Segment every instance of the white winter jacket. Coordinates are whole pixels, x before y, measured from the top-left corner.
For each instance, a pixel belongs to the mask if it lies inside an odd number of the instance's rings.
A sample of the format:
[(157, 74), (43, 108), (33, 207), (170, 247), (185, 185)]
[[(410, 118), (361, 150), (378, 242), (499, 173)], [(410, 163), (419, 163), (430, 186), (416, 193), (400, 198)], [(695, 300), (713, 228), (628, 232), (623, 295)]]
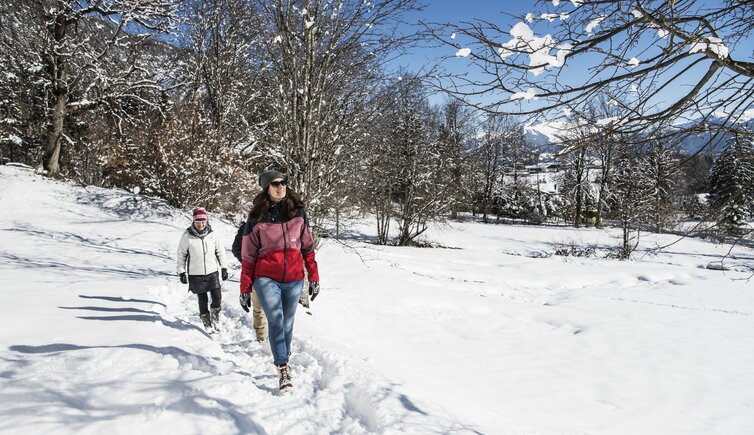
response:
[(187, 275), (207, 275), (217, 271), (222, 268), (227, 268), (227, 262), (225, 254), (225, 250), (220, 240), (219, 235), (208, 226), (208, 233), (199, 237), (193, 227), (189, 227), (183, 234), (179, 243), (177, 255), (177, 265), (176, 269), (178, 274), (187, 272)]

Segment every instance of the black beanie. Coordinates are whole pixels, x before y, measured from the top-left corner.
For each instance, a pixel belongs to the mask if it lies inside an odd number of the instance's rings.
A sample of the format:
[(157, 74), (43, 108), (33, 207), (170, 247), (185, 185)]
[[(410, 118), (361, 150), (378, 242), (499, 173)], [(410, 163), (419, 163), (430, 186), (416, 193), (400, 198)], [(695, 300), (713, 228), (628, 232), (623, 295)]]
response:
[(262, 173), (259, 177), (259, 184), (262, 189), (262, 191), (266, 192), (271, 181), (277, 178), (287, 179), (285, 175), (275, 170), (267, 170)]

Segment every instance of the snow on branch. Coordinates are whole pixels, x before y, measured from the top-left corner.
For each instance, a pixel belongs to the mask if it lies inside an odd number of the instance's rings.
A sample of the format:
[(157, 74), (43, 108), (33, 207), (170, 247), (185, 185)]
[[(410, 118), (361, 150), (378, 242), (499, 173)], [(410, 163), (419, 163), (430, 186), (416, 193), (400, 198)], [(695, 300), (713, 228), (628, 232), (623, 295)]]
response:
[[(564, 65), (566, 56), (571, 52), (572, 44), (557, 45), (549, 34), (542, 37), (536, 37), (529, 26), (523, 22), (519, 22), (509, 31), (513, 38), (498, 49), (499, 56), (503, 59), (515, 53), (529, 53), (530, 64), (532, 74), (537, 75), (544, 71), (546, 66), (555, 67), (560, 67)], [(549, 53), (554, 49), (558, 50), (554, 56)]]
[(715, 54), (718, 58), (723, 59), (727, 58), (729, 55), (729, 50), (727, 46), (723, 43), (721, 39), (716, 37), (708, 37), (701, 41), (694, 43), (689, 51), (690, 54), (709, 51)]
[[(743, 112), (754, 107), (754, 62), (750, 61), (750, 35), (754, 34), (754, 19), (750, 2), (722, 2), (701, 6), (696, 2), (656, 0), (574, 0), (567, 12), (559, 0), (539, 2), (544, 10), (532, 11), (508, 23), (482, 20), (456, 24), (445, 24), (442, 32), (433, 32), (437, 39), (459, 51), (462, 47), (442, 36), (453, 32), (466, 36), (464, 43), (474, 54), (469, 67), (476, 69), (444, 78), (445, 82), (437, 87), (490, 114), (560, 116), (564, 107), (581, 113), (598, 97), (607, 95), (622, 100), (619, 122), (610, 123), (611, 127), (624, 133), (640, 133), (647, 129), (679, 124), (690, 119), (701, 120), (722, 109), (732, 114), (726, 122), (731, 125), (742, 118)], [(539, 102), (523, 107), (519, 101), (536, 97)]]
[(531, 88), (527, 89), (527, 91), (523, 92), (518, 92), (511, 95), (510, 100), (524, 99), (528, 100), (537, 98), (536, 97), (536, 90)]
[(471, 54), (471, 49), (467, 48), (461, 48), (454, 54), (458, 57), (465, 57)]

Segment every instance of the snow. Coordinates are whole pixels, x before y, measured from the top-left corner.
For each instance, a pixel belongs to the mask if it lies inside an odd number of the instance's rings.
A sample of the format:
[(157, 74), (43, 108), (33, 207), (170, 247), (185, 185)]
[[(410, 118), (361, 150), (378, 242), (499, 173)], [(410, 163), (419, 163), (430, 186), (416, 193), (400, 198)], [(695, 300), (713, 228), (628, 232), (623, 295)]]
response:
[(551, 13), (542, 13), (540, 17), (540, 18), (544, 20), (548, 20), (550, 22), (554, 21), (554, 20), (559, 18), (559, 14)]
[[(512, 39), (502, 45), (498, 50), (499, 55), (504, 59), (509, 56), (517, 52), (521, 52), (528, 53), (530, 61), (529, 65), (537, 67), (529, 70), (533, 75), (538, 75), (544, 71), (546, 67), (561, 67), (564, 65), (566, 56), (571, 52), (572, 48), (571, 44), (556, 45), (549, 33), (543, 37), (537, 37), (526, 23), (520, 22), (512, 27), (510, 31)], [(553, 48), (557, 49), (556, 56), (551, 55), (550, 52)]]
[(698, 41), (692, 45), (689, 51), (691, 54), (699, 52), (703, 52), (708, 50), (714, 53), (718, 58), (723, 59), (727, 58), (729, 54), (729, 48), (723, 44), (721, 39), (716, 37), (708, 37), (702, 41)]
[(635, 9), (631, 12), (634, 17), (634, 18), (639, 19), (643, 18), (643, 13), (636, 9)]
[[(561, 121), (552, 121), (535, 124), (525, 126), (525, 131), (532, 131), (546, 136), (549, 143), (561, 143), (569, 131), (573, 129), (573, 125), (569, 123)], [(563, 111), (567, 117), (570, 113), (570, 109), (564, 107)]]
[(640, 62), (637, 58), (633, 57), (626, 63), (632, 68), (633, 68), (637, 67), (640, 63)]
[(602, 21), (608, 17), (602, 16), (601, 16), (592, 20), (584, 29), (586, 33), (591, 33), (600, 23)]
[(602, 126), (612, 124), (619, 120), (619, 117), (615, 116), (616, 117), (610, 117), (599, 119), (597, 120), (595, 124), (599, 126)]
[[(314, 316), (297, 315), (291, 364), (296, 388), (290, 395), (278, 396), (268, 344), (254, 341), (250, 318), (236, 304), (239, 267), (235, 262), (224, 290), (222, 333), (212, 340), (200, 329), (195, 299), (173, 275), (175, 249), (182, 230), (189, 224), (188, 213), (125, 191), (83, 187), (39, 177), (30, 169), (0, 166), (0, 250), (5, 308), (0, 338), (0, 393), (4, 433), (100, 434), (140, 433), (205, 434), (247, 433), (292, 434), (369, 433), (632, 434), (748, 434), (754, 425), (754, 335), (754, 301), (748, 268), (754, 258), (751, 248), (734, 247), (726, 272), (706, 269), (731, 248), (687, 237), (655, 256), (645, 249), (677, 240), (674, 236), (644, 234), (635, 261), (555, 256), (552, 252), (563, 245), (596, 246), (601, 251), (618, 245), (618, 232), (608, 230), (493, 225), (469, 222), (432, 227), (429, 239), (451, 249), (380, 247), (364, 241), (374, 237), (371, 219), (356, 223), (342, 232), (350, 235), (346, 245), (325, 238), (318, 252), (323, 291), (312, 305)], [(234, 227), (213, 215), (210, 223), (231, 245)]]
[(510, 96), (510, 100), (523, 99), (529, 100), (535, 98), (536, 98), (536, 90), (532, 88), (530, 88), (526, 90), (528, 91), (523, 92), (519, 92), (515, 93)]
[(456, 33), (452, 33), (450, 36), (451, 41), (452, 40), (456, 38)]
[(23, 139), (18, 136), (14, 134), (8, 134), (10, 135), (4, 137), (0, 137), (0, 142), (9, 142), (19, 146), (23, 144)]
[(747, 122), (754, 118), (754, 108), (750, 108), (746, 110), (745, 110), (742, 115), (739, 119), (739, 122)]
[(471, 49), (467, 48), (462, 48), (458, 50), (457, 51), (455, 54), (456, 57), (465, 57), (471, 54)]

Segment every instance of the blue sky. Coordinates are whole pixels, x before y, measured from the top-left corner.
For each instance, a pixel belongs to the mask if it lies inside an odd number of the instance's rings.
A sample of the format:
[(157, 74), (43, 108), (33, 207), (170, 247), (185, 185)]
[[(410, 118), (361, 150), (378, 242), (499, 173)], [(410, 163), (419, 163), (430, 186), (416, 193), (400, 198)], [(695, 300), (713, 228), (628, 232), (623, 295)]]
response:
[[(452, 0), (430, 0), (424, 2), (424, 10), (412, 14), (405, 19), (410, 22), (443, 23), (452, 23), (456, 24), (464, 21), (472, 22), (479, 18), (496, 23), (503, 29), (507, 29), (519, 21), (521, 16), (534, 10), (534, 2), (509, 2), (498, 0), (468, 0), (464, 1)], [(392, 63), (395, 68), (404, 67), (411, 71), (417, 71), (425, 65), (433, 63), (440, 57), (454, 54), (455, 50), (451, 47), (445, 46), (441, 47), (430, 47), (416, 48)], [(461, 58), (444, 60), (442, 67), (449, 72), (457, 73), (464, 72), (468, 63), (467, 59)], [(442, 102), (445, 97), (438, 94), (430, 98), (431, 103), (438, 104)], [(434, 41), (432, 45), (438, 45)]]
[[(506, 29), (519, 21), (519, 17), (534, 10), (534, 2), (507, 2), (499, 0), (468, 0), (464, 1), (452, 0), (435, 0), (425, 2), (425, 7), (421, 12), (417, 12), (407, 17), (407, 21), (422, 21), (428, 23), (459, 23), (464, 21), (473, 22), (478, 18), (497, 23), (501, 28)], [(407, 65), (412, 69), (416, 69), (421, 65), (433, 59), (433, 57), (454, 52), (449, 46), (441, 49), (416, 49), (410, 54), (400, 59), (400, 64)]]
[[(507, 31), (527, 13), (538, 11), (535, 16), (544, 11), (543, 4), (533, 1), (473, 0), (437, 0), (425, 2), (424, 10), (406, 18), (410, 21), (421, 20), (430, 23), (453, 23), (458, 24), (465, 21), (470, 22), (480, 19), (495, 23), (502, 31)], [(456, 52), (453, 47), (444, 46), (432, 48), (417, 48), (393, 62), (394, 67), (403, 66), (413, 71), (419, 70), (423, 65), (431, 63), (441, 56), (451, 56)], [(469, 58), (458, 57), (447, 59), (442, 62), (442, 66), (447, 72), (456, 73), (468, 72), (473, 78), (474, 69), (468, 70)], [(739, 58), (752, 59), (751, 44), (741, 43), (732, 54)], [(676, 83), (662, 93), (670, 99), (687, 90), (683, 83)], [(580, 56), (569, 61), (571, 72), (579, 71), (579, 65), (588, 65), (588, 57)], [(558, 11), (566, 12), (574, 9), (573, 3), (566, 0), (561, 0)], [(445, 97), (438, 95), (429, 99), (433, 104), (441, 103)], [(689, 82), (693, 81), (700, 72), (695, 72), (686, 77)], [(698, 2), (709, 6), (715, 4), (717, 0)], [(535, 34), (548, 33), (546, 29), (540, 28)], [(463, 47), (464, 41), (460, 35), (456, 40)], [(487, 96), (483, 99), (488, 101), (494, 96)]]

